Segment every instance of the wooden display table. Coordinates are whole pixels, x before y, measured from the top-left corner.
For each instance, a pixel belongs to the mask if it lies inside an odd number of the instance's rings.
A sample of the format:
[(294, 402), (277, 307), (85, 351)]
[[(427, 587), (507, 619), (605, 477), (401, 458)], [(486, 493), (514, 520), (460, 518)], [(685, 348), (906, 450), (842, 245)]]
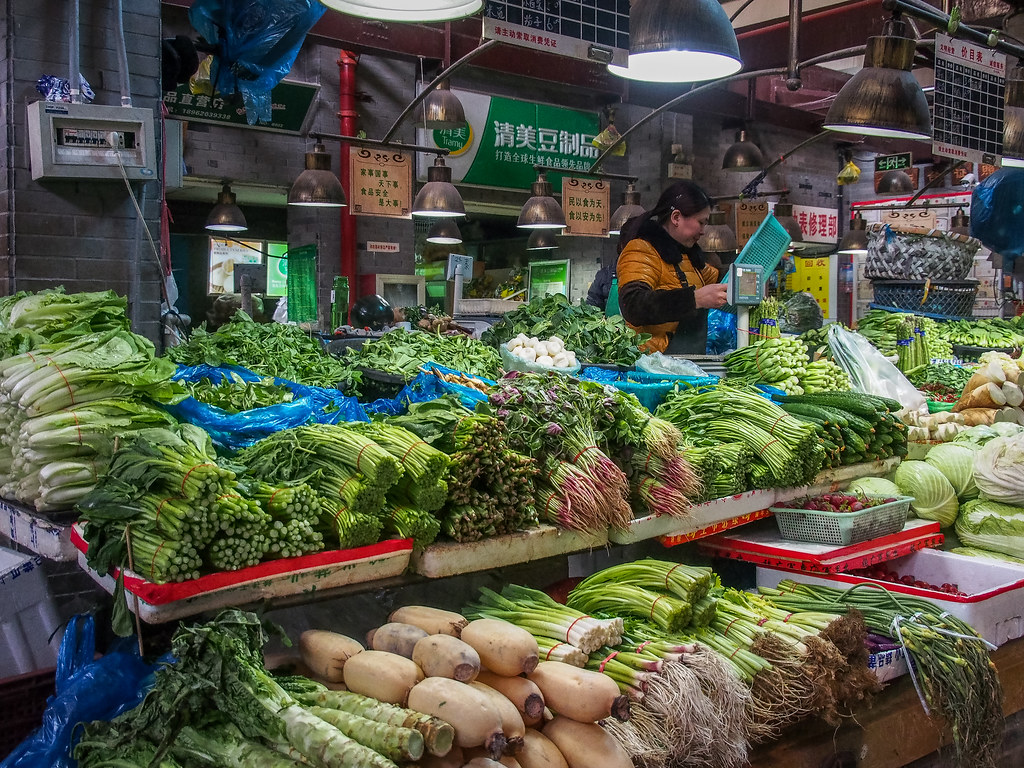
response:
[[(750, 763), (751, 768), (778, 768), (785, 766), (804, 768), (900, 768), (932, 753), (951, 742), (948, 729), (941, 729), (925, 715), (909, 677), (904, 675), (875, 697), (873, 706), (859, 709), (852, 720), (836, 729), (818, 721), (801, 723), (790, 729), (779, 740), (754, 749)], [(1010, 642), (993, 652), (992, 657), (997, 666), (1004, 693), (1004, 716), (1008, 717), (1024, 709), (1024, 637)]]

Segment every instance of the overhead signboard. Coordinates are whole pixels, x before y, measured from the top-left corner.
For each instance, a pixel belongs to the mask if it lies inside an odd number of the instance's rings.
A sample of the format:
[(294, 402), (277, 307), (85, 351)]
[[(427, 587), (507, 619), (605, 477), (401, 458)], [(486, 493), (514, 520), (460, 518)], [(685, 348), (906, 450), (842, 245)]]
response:
[(933, 154), (976, 163), (998, 164), (1002, 149), (1006, 56), (987, 48), (941, 34), (935, 34), (935, 80), (933, 134)]
[(353, 214), (397, 218), (411, 218), (412, 190), (412, 163), (410, 157), (404, 153), (389, 150), (360, 148), (350, 153), (350, 193), (349, 206)]
[[(598, 113), (571, 109), (453, 89), (463, 105), (468, 123), (463, 129), (420, 131), (420, 143), (450, 150), (444, 161), (451, 168), (454, 182), (501, 188), (529, 189), (537, 176), (534, 166), (541, 165), (565, 170), (548, 172), (547, 177), (557, 195), (561, 191), (562, 175), (590, 169), (600, 150), (591, 143), (600, 130)], [(421, 152), (420, 179), (434, 159)]]
[(904, 170), (908, 169), (913, 165), (911, 152), (886, 155), (880, 155), (875, 157), (875, 172), (882, 172), (894, 170)]
[(562, 206), (567, 225), (563, 232), (564, 235), (607, 237), (609, 232), (609, 222), (610, 186), (605, 180), (597, 178), (568, 177), (563, 180), (562, 191)]
[(838, 210), (830, 208), (799, 205), (793, 204), (793, 215), (800, 227), (804, 242), (819, 243), (836, 243), (838, 238)]
[(295, 134), (301, 134), (307, 116), (321, 86), (315, 84), (281, 81), (271, 91), (271, 122), (254, 125), (248, 124), (244, 105), (240, 99), (226, 98), (220, 95), (195, 94), (191, 92), (187, 83), (178, 86), (176, 90), (164, 91), (162, 99), (170, 117), (190, 121), (231, 125), (241, 127)]
[(628, 62), (630, 0), (487, 0), (484, 6), (484, 38), (574, 58), (626, 66)]
[(736, 207), (736, 230), (737, 248), (743, 248), (760, 226), (769, 212), (769, 206), (766, 201), (756, 202), (741, 201)]

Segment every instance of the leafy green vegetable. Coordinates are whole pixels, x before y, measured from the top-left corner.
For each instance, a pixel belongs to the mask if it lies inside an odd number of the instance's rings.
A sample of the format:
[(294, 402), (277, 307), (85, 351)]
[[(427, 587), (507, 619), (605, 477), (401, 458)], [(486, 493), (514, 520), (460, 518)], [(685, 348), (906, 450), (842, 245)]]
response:
[(437, 364), (466, 373), (493, 379), (499, 378), (501, 370), (501, 361), (497, 351), (463, 334), (444, 335), (419, 331), (406, 331), (402, 329), (393, 329), (378, 339), (367, 341), (360, 349), (350, 348), (345, 350), (344, 363), (351, 367), (363, 367), (378, 370), (410, 380), (416, 376), (421, 366), (431, 361)]
[(1022, 479), (1024, 464), (1024, 431), (1012, 436), (994, 438), (977, 453), (974, 468), (976, 485), (983, 497), (1008, 504), (1017, 504), (1024, 505), (1024, 483)]
[(190, 382), (185, 385), (192, 397), (199, 401), (219, 408), (232, 414), (292, 401), (293, 393), (286, 386), (275, 384), (272, 378), (264, 378), (257, 382), (247, 382), (235, 374), (229, 372), (229, 377), (217, 383), (213, 383), (206, 377), (197, 382)]
[(988, 500), (978, 499), (964, 504), (956, 521), (956, 532), (961, 541), (967, 545), (1008, 555), (1019, 558), (1024, 558), (1024, 508)]
[(321, 343), (296, 326), (277, 323), (257, 323), (240, 310), (232, 320), (211, 333), (202, 328), (196, 329), (187, 343), (167, 349), (166, 356), (178, 364), (192, 366), (206, 363), (212, 366), (237, 365), (245, 367), (261, 375), (275, 377), (314, 386), (347, 390), (358, 382), (358, 374), (340, 363), (325, 352)]
[(1019, 565), (1024, 563), (1024, 558), (1016, 557), (1002, 553), (990, 551), (974, 547), (961, 547), (955, 547), (946, 551), (948, 551), (955, 554), (1010, 563)]
[(949, 527), (956, 520), (958, 509), (956, 493), (951, 483), (938, 469), (923, 461), (903, 461), (897, 469), (895, 475), (895, 482), (904, 495), (913, 497), (911, 507), (919, 517), (939, 521), (942, 527)]
[(925, 459), (927, 463), (939, 470), (950, 482), (959, 499), (963, 501), (976, 498), (978, 494), (978, 489), (975, 483), (974, 466), (976, 452), (970, 448), (952, 443), (945, 443), (935, 446), (931, 449)]
[(21, 293), (9, 298), (0, 308), (0, 326), (10, 329), (35, 333), (53, 343), (68, 341), (82, 335), (111, 330), (127, 331), (130, 327), (126, 312), (127, 300), (111, 291), (66, 294), (61, 286), (55, 289), (32, 294)]
[(852, 494), (863, 494), (867, 496), (881, 496), (887, 498), (899, 497), (902, 493), (896, 484), (886, 479), (874, 477), (857, 479), (847, 487), (846, 492)]
[(642, 354), (639, 348), (651, 337), (645, 334), (639, 334), (627, 326), (621, 316), (606, 318), (601, 310), (585, 303), (574, 305), (563, 295), (554, 295), (534, 300), (523, 306), (505, 314), (501, 320), (482, 334), (480, 340), (496, 349), (520, 333), (541, 338), (556, 336), (563, 340), (566, 348), (574, 351), (580, 361), (608, 364), (633, 365)]

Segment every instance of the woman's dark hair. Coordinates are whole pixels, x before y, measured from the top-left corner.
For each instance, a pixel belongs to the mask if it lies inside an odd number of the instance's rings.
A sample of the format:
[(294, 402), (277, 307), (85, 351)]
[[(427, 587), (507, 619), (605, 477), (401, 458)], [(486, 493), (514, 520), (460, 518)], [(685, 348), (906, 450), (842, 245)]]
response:
[(690, 180), (676, 180), (663, 191), (654, 207), (637, 216), (630, 219), (623, 225), (620, 236), (620, 253), (625, 244), (636, 237), (642, 224), (650, 218), (662, 223), (668, 219), (673, 209), (678, 210), (685, 216), (693, 216), (712, 205), (712, 201), (708, 194), (697, 184)]

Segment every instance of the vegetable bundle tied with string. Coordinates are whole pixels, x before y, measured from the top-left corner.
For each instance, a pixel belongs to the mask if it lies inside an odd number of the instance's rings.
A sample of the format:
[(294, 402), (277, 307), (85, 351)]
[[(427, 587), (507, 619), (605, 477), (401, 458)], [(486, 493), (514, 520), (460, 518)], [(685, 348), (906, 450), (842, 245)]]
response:
[(788, 611), (815, 611), (844, 612), (856, 608), (871, 631), (892, 636), (904, 647), (911, 659), (911, 676), (926, 712), (942, 717), (951, 729), (957, 766), (996, 766), (1003, 733), (1002, 692), (995, 666), (989, 657), (989, 646), (972, 627), (928, 601), (902, 595), (897, 596), (876, 585), (859, 585), (848, 590), (802, 584), (786, 579), (776, 589), (764, 588), (760, 590), (772, 603)]
[(757, 341), (728, 354), (725, 359), (729, 379), (733, 379), (741, 383), (760, 383), (769, 384), (791, 394), (801, 394), (800, 378), (805, 375), (808, 353), (806, 346), (796, 338), (767, 338)]

